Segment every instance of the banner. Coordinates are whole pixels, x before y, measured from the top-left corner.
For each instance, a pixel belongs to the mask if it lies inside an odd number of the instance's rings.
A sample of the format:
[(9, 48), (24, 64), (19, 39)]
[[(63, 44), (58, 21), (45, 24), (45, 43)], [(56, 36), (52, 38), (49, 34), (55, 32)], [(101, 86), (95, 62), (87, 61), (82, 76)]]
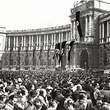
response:
[(80, 38), (82, 38), (83, 37), (81, 28), (80, 19), (80, 11), (76, 12), (76, 23), (78, 31)]
[(63, 56), (65, 47), (67, 41), (63, 41), (62, 43), (61, 50), (62, 48), (62, 53), (61, 53)]
[(72, 47), (75, 41), (71, 41), (69, 45), (68, 58), (69, 63), (70, 61), (70, 56)]
[(10, 54), (9, 61), (10, 61), (9, 65), (13, 65), (12, 57), (13, 47), (12, 45), (10, 48)]
[(39, 59), (41, 59), (42, 52), (43, 50), (43, 46), (41, 46), (40, 52)]
[(20, 57), (21, 45), (19, 45), (18, 50), (18, 66), (20, 63)]
[(36, 49), (36, 44), (33, 48), (33, 65), (36, 65), (35, 53)]
[(28, 65), (28, 51), (29, 45), (27, 45), (26, 48), (25, 52), (26, 51), (25, 61), (25, 65)]

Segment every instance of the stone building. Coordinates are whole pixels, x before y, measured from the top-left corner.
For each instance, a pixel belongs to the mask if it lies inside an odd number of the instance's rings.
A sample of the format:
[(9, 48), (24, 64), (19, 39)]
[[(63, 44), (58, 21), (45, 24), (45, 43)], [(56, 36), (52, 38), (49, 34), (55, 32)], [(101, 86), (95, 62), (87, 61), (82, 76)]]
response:
[[(20, 69), (30, 69), (47, 68), (54, 68), (56, 64), (55, 63), (55, 59), (53, 59), (54, 55), (54, 50), (56, 42), (57, 43), (62, 42), (66, 40), (70, 40), (70, 25), (63, 25), (65, 26), (61, 26), (48, 28), (25, 30), (14, 30), (16, 31), (11, 30), (7, 30), (6, 39), (6, 45), (5, 52), (2, 59), (3, 59), (3, 62), (4, 68), (11, 68), (15, 69), (19, 68), (19, 63), (20, 65)], [(19, 50), (20, 47), (20, 52)]]
[[(89, 68), (98, 69), (106, 69), (110, 68), (110, 53), (109, 49), (110, 45), (109, 46), (110, 40), (110, 12), (106, 10), (95, 7), (95, 1), (93, 0), (81, 0), (79, 3), (78, 1), (71, 10), (70, 19), (70, 24), (62, 26), (46, 28), (37, 29), (23, 30), (7, 30), (6, 33), (6, 39), (5, 52), (2, 57), (3, 63), (3, 67), (6, 68), (12, 68), (17, 69), (20, 65), (20, 69), (27, 69), (48, 68), (53, 68), (57, 65), (59, 64), (57, 58), (52, 59), (55, 55), (55, 45), (59, 43), (62, 44), (63, 41), (67, 41), (64, 50), (64, 55), (62, 56), (62, 60), (60, 64), (63, 69), (66, 65), (72, 65), (75, 67), (79, 67), (89, 69)], [(69, 44), (73, 41), (75, 41), (74, 42), (71, 48), (70, 57), (70, 61), (68, 61)], [(77, 22), (76, 17), (76, 13), (79, 12), (80, 14), (80, 20), (81, 21)], [(80, 35), (78, 28), (79, 22), (80, 24), (80, 28), (82, 33)]]

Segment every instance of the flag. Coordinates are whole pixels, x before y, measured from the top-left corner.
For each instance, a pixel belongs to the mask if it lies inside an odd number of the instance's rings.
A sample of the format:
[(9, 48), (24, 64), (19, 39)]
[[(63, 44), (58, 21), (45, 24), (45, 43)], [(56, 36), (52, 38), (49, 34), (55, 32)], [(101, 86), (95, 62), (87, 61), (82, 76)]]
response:
[(42, 52), (43, 50), (43, 46), (41, 46), (40, 52), (39, 59), (41, 59)]
[(10, 62), (10, 65), (13, 65), (12, 56), (13, 46), (10, 46), (10, 60), (9, 58)]
[(53, 58), (54, 60), (55, 56), (58, 60), (60, 46), (60, 43), (57, 43), (55, 46), (55, 52)]
[(65, 47), (67, 41), (63, 41), (61, 44), (61, 48), (59, 54), (60, 52), (59, 57), (59, 64), (62, 60), (62, 56), (64, 55), (64, 51)]
[(21, 43), (18, 48), (18, 64), (20, 64), (20, 55), (21, 47)]
[(58, 48), (58, 44), (55, 45), (55, 50), (54, 54), (53, 59), (55, 59), (56, 53), (56, 49)]
[(35, 57), (36, 45), (35, 45), (33, 49), (33, 64), (34, 66), (36, 61)]
[(78, 31), (80, 38), (82, 38), (83, 37), (81, 28), (80, 21), (80, 11), (77, 11), (76, 14), (76, 23)]
[(74, 41), (71, 41), (69, 45), (69, 49), (68, 56), (68, 60), (70, 63), (70, 57), (71, 51)]
[(26, 51), (25, 61), (25, 65), (28, 65), (28, 51), (29, 45), (27, 45), (26, 48), (25, 52)]
[(35, 45), (33, 49), (33, 59), (35, 57), (36, 45)]
[(48, 60), (49, 56), (50, 47), (48, 47), (47, 54), (47, 58)]
[(61, 48), (62, 50), (62, 56), (64, 53), (65, 46), (67, 41), (63, 41), (62, 44)]
[(62, 58), (61, 51), (61, 43), (58, 43), (58, 59), (60, 65), (60, 63)]

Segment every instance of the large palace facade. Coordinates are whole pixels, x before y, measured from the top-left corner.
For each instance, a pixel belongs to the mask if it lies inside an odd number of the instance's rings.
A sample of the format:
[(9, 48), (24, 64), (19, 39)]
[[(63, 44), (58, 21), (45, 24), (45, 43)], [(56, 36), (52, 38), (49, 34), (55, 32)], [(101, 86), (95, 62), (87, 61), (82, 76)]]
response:
[[(41, 68), (55, 68), (56, 65), (60, 65), (63, 69), (67, 65), (72, 65), (79, 68), (79, 67), (89, 69), (89, 68), (98, 69), (109, 69), (110, 67), (110, 12), (99, 8), (97, 8), (96, 9), (94, 0), (92, 0), (86, 1), (82, 0), (74, 6), (71, 10), (70, 20), (70, 24), (62, 26), (47, 28), (36, 29), (24, 30), (7, 30), (6, 33), (5, 51), (2, 57), (3, 63), (3, 68), (18, 69), (20, 66), (20, 69), (27, 69), (25, 70), (31, 69), (33, 70)], [(56, 46), (56, 44), (60, 44), (60, 48)], [(63, 48), (63, 54), (61, 54), (61, 52)], [(61, 46), (63, 45), (65, 41), (65, 46)], [(57, 52), (55, 51), (58, 50)], [(59, 61), (60, 58), (60, 63)]]

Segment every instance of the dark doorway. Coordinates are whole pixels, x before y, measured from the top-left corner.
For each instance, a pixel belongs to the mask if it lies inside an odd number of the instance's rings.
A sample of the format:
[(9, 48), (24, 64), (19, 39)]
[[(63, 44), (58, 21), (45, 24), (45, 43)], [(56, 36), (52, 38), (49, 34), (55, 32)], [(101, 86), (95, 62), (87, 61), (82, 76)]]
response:
[(86, 50), (82, 50), (80, 58), (80, 67), (86, 69), (88, 69), (88, 54)]

